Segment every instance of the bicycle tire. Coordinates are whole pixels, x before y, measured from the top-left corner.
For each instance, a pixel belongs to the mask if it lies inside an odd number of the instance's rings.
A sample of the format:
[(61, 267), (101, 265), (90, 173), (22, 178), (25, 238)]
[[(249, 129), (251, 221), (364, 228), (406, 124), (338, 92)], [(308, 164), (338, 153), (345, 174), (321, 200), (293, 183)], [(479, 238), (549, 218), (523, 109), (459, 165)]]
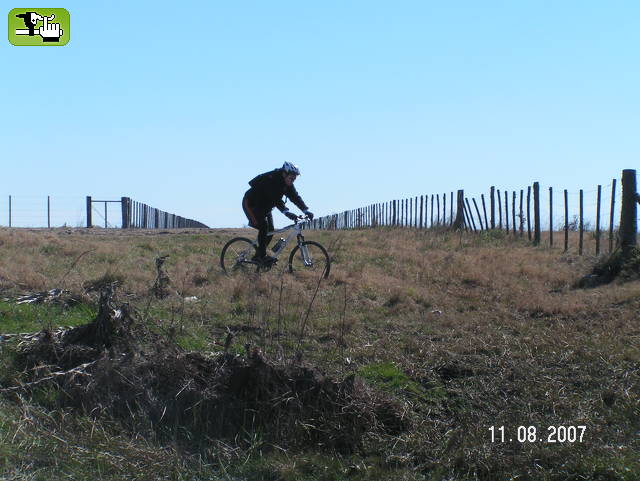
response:
[[(305, 265), (300, 253), (296, 256), (300, 249), (300, 245), (296, 245), (292, 250), (289, 257), (288, 266), (289, 273), (294, 273), (298, 271), (315, 271), (325, 279), (329, 276), (331, 265), (331, 261), (328, 253), (322, 245), (314, 241), (305, 241), (301, 244), (308, 248), (313, 247), (311, 255), (313, 260), (313, 264), (309, 266)], [(324, 273), (320, 272), (324, 269)]]
[[(222, 249), (220, 257), (220, 264), (224, 272), (229, 275), (241, 272), (239, 271), (247, 272), (255, 267), (257, 269), (257, 264), (250, 259), (256, 254), (256, 247), (250, 239), (242, 237), (237, 237), (228, 241)], [(241, 257), (244, 252), (251, 247), (254, 247), (250, 252)]]

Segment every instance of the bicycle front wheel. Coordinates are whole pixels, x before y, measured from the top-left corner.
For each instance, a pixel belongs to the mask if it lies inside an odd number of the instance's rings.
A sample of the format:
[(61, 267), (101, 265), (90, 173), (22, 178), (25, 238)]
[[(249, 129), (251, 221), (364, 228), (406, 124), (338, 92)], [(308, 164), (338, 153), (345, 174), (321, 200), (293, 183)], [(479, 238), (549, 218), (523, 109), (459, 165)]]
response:
[(238, 237), (232, 239), (226, 243), (222, 250), (220, 258), (220, 264), (223, 270), (229, 275), (241, 273), (246, 273), (257, 269), (257, 264), (251, 259), (256, 253), (256, 248), (251, 240), (243, 237)]
[(290, 255), (288, 267), (290, 273), (298, 273), (306, 275), (305, 273), (312, 274), (316, 277), (321, 277), (328, 278), (331, 265), (329, 256), (325, 248), (320, 244), (314, 241), (305, 241), (300, 245), (295, 246)]

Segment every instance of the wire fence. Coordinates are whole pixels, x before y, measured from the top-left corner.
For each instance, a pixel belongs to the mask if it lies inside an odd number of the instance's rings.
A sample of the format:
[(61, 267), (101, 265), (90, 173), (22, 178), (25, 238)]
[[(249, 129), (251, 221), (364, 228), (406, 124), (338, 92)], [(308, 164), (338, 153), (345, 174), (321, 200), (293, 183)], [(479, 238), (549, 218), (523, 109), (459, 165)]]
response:
[(82, 227), (125, 228), (166, 229), (181, 228), (206, 228), (207, 226), (200, 222), (163, 211), (127, 197), (114, 200), (94, 199), (90, 196), (53, 196), (10, 195), (0, 197), (0, 226), (32, 228)]
[[(538, 245), (541, 241), (541, 233), (545, 232), (545, 241), (552, 245), (564, 242), (564, 249), (568, 249), (569, 232), (579, 232), (579, 254), (583, 253), (584, 232), (593, 232), (596, 240), (595, 249), (598, 255), (607, 244), (610, 252), (620, 241), (617, 237), (623, 211), (623, 190), (620, 182), (615, 178), (610, 183), (572, 192), (550, 186), (541, 187), (538, 182), (518, 189), (500, 189), (493, 186), (484, 193), (469, 197), (465, 196), (463, 190), (446, 193), (425, 194), (373, 204), (314, 219), (306, 228), (328, 230), (365, 228), (387, 226), (422, 229), (443, 228), (459, 228), (476, 232), (491, 230), (501, 230), (516, 236), (526, 237)], [(624, 170), (633, 174), (633, 194), (635, 200), (635, 170)], [(637, 222), (634, 217), (633, 231), (637, 233)], [(636, 216), (635, 202), (632, 202), (633, 216)]]
[(84, 206), (84, 197), (78, 196), (61, 196), (12, 195), (0, 196), (0, 226), (37, 228), (72, 227), (86, 227), (86, 212)]

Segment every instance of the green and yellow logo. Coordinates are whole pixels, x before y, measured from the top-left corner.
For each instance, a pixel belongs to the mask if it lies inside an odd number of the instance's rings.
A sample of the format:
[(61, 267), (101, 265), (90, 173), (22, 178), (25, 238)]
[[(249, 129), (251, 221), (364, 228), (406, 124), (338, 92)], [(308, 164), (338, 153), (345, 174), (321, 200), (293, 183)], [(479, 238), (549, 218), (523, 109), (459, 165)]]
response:
[(59, 46), (66, 45), (70, 38), (70, 14), (65, 8), (14, 8), (9, 12), (8, 19), (8, 37), (11, 44), (18, 46)]

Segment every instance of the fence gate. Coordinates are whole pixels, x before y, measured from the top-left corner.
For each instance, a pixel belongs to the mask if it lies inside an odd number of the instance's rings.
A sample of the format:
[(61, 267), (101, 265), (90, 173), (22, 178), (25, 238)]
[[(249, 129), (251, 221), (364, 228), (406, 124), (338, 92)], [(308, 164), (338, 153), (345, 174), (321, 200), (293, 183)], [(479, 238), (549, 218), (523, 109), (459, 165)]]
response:
[(104, 227), (108, 229), (108, 207), (107, 207), (109, 203), (121, 203), (121, 200), (93, 200), (91, 196), (86, 196), (87, 210), (87, 227), (89, 228), (93, 227), (92, 216), (92, 207), (93, 203), (104, 203)]

